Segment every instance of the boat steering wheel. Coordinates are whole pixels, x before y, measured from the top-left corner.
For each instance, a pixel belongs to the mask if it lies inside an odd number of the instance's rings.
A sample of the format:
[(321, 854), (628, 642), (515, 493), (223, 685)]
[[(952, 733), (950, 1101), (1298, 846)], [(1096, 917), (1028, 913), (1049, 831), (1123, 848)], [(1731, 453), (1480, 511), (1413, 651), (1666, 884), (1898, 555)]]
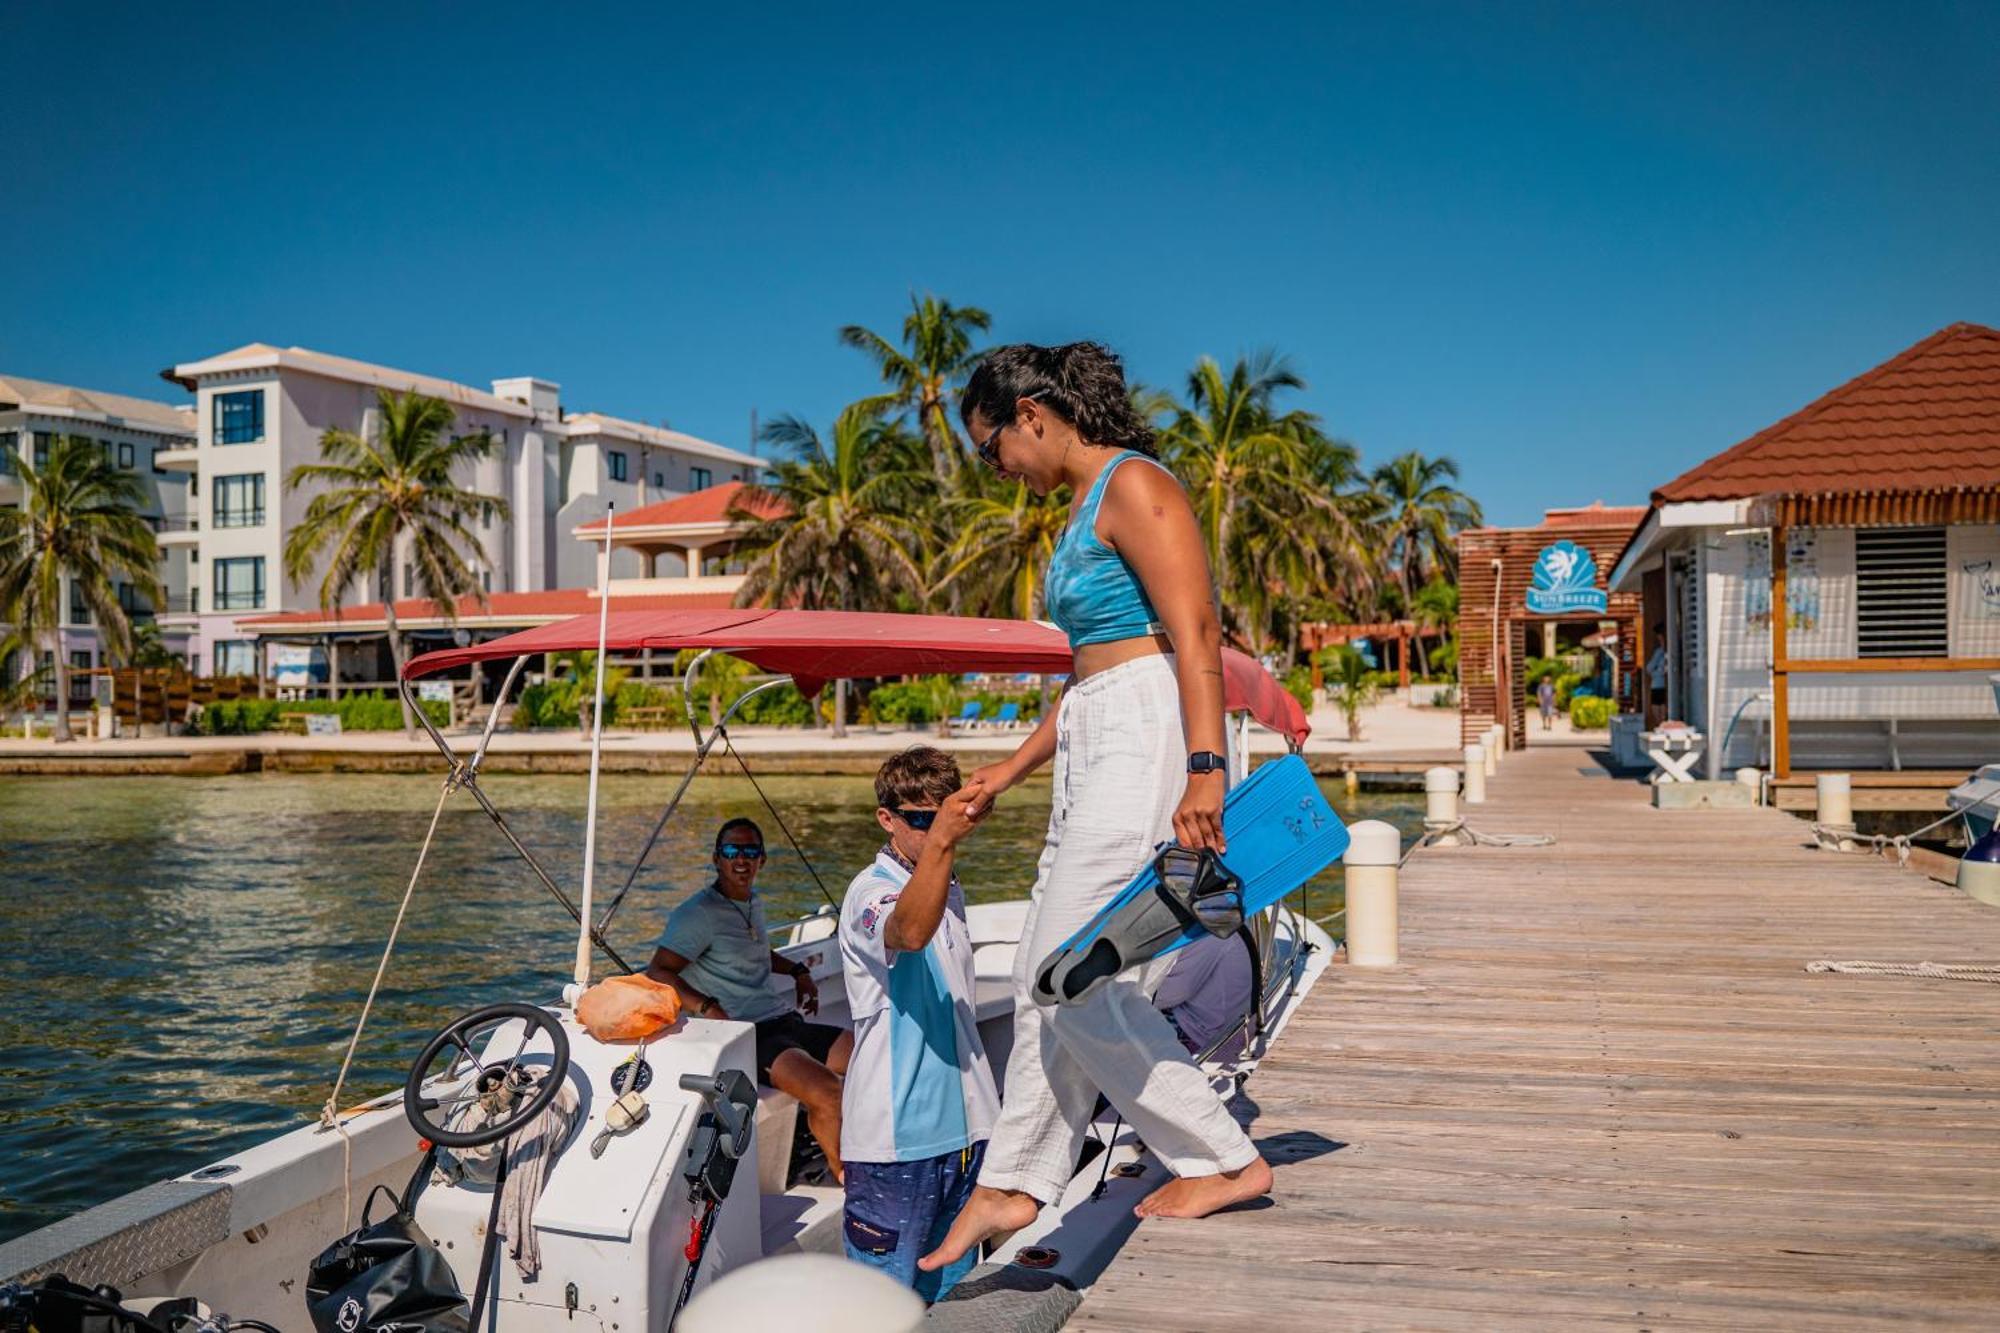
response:
[[(559, 1091), (568, 1072), (570, 1057), (568, 1040), (559, 1022), (539, 1006), (513, 1002), (489, 1005), (462, 1015), (434, 1035), (414, 1062), (404, 1087), (404, 1107), (408, 1120), (421, 1137), (451, 1150), (473, 1148), (500, 1141), (526, 1126), (548, 1106)], [(512, 1112), (476, 1129), (455, 1130), (445, 1127), (454, 1112), (511, 1080), (533, 1090)], [(528, 1029), (514, 1055), (493, 1066), (482, 1064), (474, 1047), (496, 1027), (514, 1021), (524, 1022)], [(424, 1093), (424, 1085), (433, 1077), (433, 1068), (448, 1049), (454, 1052), (444, 1068), (450, 1071), (462, 1057), (473, 1064), (475, 1072), (456, 1094), (443, 1101)], [(537, 1030), (547, 1035), (553, 1050), (547, 1067), (524, 1067), (521, 1062)], [(446, 1113), (437, 1120), (431, 1116), (442, 1108)]]

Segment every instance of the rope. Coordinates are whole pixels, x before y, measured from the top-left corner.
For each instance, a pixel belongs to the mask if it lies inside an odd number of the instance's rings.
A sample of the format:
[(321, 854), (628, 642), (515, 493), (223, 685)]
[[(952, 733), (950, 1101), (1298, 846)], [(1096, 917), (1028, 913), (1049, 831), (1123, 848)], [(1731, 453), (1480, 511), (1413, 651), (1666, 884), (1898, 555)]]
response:
[(1815, 821), (1811, 825), (1816, 845), (1822, 850), (1853, 852), (1865, 850), (1875, 855), (1893, 849), (1899, 868), (1907, 868), (1914, 840), (1924, 834), (1956, 820), (1964, 820), (1967, 842), (1972, 842), (1970, 812), (1984, 805), (1993, 805), (2000, 810), (2000, 793), (1979, 798), (1961, 810), (1950, 810), (1935, 820), (1906, 834), (1888, 835), (1880, 834), (1860, 835), (1851, 826), (1825, 824)]
[(334, 1084), (321, 1113), (321, 1125), (334, 1129), (340, 1135), (343, 1145), (343, 1230), (347, 1228), (351, 1207), (351, 1144), (344, 1124), (338, 1114), (339, 1099), (374, 1003), (385, 975), (387, 966), (437, 829), (445, 803), (457, 783), (457, 767), (441, 786), (439, 799), (404, 894), (400, 903), (355, 1028), (349, 1042)]
[(1500, 847), (1536, 847), (1556, 845), (1555, 835), (1522, 833), (1485, 833), (1470, 827), (1462, 818), (1436, 828), (1430, 828), (1404, 852), (1398, 863), (1399, 870), (1420, 849), (1436, 842), (1447, 836), (1456, 836), (1464, 839), (1469, 845)]
[(1980, 964), (1941, 964), (1928, 961), (1917, 963), (1885, 962), (1858, 960), (1841, 961), (1819, 960), (1805, 964), (1805, 972), (1816, 974), (1830, 973), (1852, 975), (1883, 976), (1970, 981), (2000, 984), (2000, 966)]
[(726, 729), (720, 729), (726, 751), (735, 760), (811, 876), (823, 897), (837, 914), (841, 905), (831, 894), (797, 839), (792, 833), (778, 809), (765, 793), (744, 759), (736, 750)]

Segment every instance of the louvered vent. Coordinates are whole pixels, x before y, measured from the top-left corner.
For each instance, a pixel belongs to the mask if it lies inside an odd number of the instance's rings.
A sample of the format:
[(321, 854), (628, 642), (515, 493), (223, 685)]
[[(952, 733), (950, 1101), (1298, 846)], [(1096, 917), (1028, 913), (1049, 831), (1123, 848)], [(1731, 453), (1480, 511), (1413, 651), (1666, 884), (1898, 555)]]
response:
[(1945, 657), (1948, 653), (1946, 533), (1942, 527), (1862, 529), (1856, 531), (1858, 653), (1861, 658), (1898, 657)]

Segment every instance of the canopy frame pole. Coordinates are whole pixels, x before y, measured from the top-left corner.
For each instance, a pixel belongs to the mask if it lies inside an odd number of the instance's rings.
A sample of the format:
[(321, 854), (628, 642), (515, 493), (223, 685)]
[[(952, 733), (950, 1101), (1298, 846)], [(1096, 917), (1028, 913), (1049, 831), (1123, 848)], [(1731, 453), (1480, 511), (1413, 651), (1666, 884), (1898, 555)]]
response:
[(609, 583), (614, 505), (606, 504), (605, 532), (598, 583), (599, 607), (598, 643), (596, 660), (584, 851), (579, 912), (579, 927), (573, 980), (580, 991), (590, 985), (592, 917), (603, 724), (606, 701), (604, 697), (608, 637)]
[[(518, 838), (478, 783), (476, 774), (469, 764), (459, 758), (447, 740), (418, 706), (407, 679), (398, 679), (398, 688), (432, 741), (451, 767), (447, 780), (470, 792), (508, 842), (540, 881), (580, 926), (584, 920), (578, 908)], [(612, 962), (624, 972), (633, 970), (602, 937), (600, 932), (592, 931), (593, 940)]]
[(470, 771), (476, 774), (496, 729), (500, 710), (527, 660), (525, 654), (516, 657), (493, 702), (485, 728), (477, 748), (469, 764)]
[(705, 737), (698, 731), (696, 755), (653, 827), (618, 892), (614, 895), (597, 924), (598, 931), (606, 930), (628, 894), (666, 826), (716, 742), (724, 737), (726, 725), (748, 699), (761, 692), (789, 682), (790, 676), (782, 676), (762, 683), (745, 692), (728, 706), (722, 718), (713, 725)]

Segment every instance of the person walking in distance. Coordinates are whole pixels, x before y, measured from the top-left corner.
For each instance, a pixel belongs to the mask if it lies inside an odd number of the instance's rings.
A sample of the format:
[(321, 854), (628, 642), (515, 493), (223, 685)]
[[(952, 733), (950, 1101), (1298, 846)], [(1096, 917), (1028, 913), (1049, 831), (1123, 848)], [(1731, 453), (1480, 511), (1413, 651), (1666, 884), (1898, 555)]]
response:
[(1015, 966), (1015, 1031), (1000, 1114), (973, 1193), (940, 1246), (919, 1261), (926, 1270), (947, 1266), (987, 1238), (1019, 1229), (1060, 1196), (1072, 1173), (1100, 1089), (1175, 1177), (1136, 1206), (1140, 1216), (1197, 1217), (1269, 1192), (1273, 1173), (1149, 999), (1173, 960), (1160, 958), (1129, 970), (1078, 1004), (1042, 1007), (1030, 991), (1035, 969), (1125, 885), (1164, 840), (1226, 853), (1221, 819), (1226, 785), (1220, 623), (1202, 536), (1182, 487), (1157, 459), (1152, 430), (1133, 408), (1118, 358), (1097, 344), (1013, 345), (990, 352), (971, 377), (960, 414), (985, 465), (1045, 496), (1066, 485), (1074, 496), (1071, 519), (1047, 569), (1047, 612), (1070, 639), (1075, 669), (1061, 702), (1011, 757), (972, 774), (982, 807), (1053, 759), (1052, 814)]

